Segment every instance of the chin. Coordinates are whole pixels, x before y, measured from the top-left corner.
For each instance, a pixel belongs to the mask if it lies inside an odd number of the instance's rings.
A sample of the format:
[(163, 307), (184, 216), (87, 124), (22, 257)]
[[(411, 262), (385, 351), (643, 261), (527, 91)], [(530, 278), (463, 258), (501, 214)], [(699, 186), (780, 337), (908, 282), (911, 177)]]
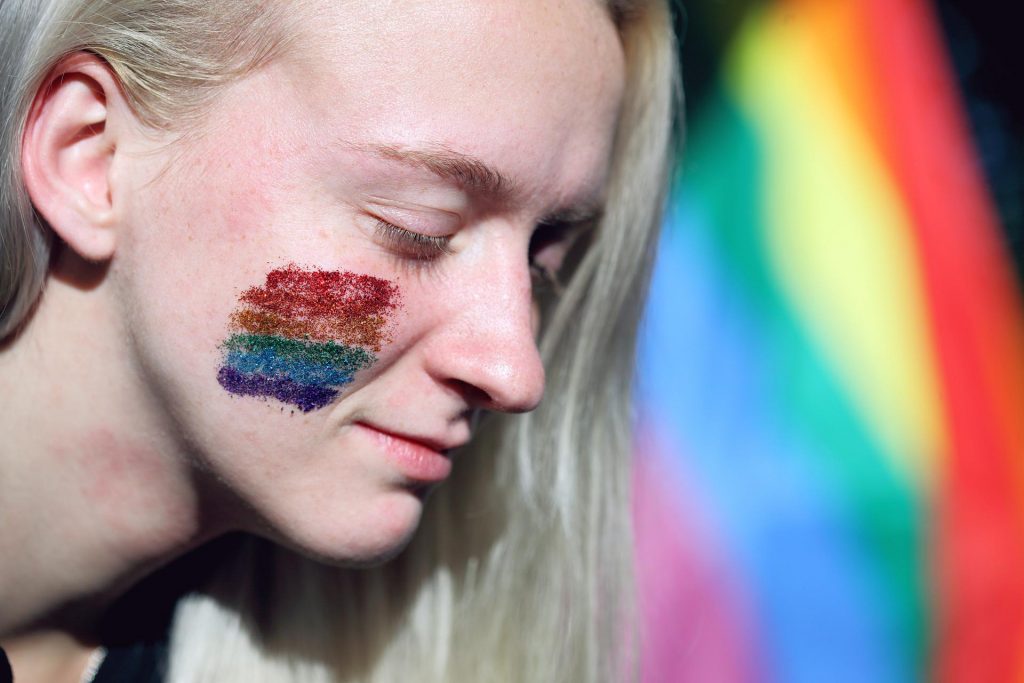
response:
[(320, 510), (308, 519), (293, 520), (286, 525), (277, 525), (273, 540), (315, 561), (332, 566), (358, 568), (378, 566), (394, 558), (408, 545), (419, 526), (423, 503), (417, 495), (410, 491), (394, 491), (370, 505), (364, 505), (355, 513), (346, 509)]

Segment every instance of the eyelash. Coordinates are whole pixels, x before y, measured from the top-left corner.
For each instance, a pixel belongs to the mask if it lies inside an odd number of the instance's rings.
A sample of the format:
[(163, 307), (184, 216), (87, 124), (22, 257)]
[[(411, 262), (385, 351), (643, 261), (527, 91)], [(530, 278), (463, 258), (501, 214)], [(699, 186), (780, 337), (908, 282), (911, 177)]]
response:
[[(376, 232), (386, 248), (404, 257), (417, 261), (432, 261), (444, 255), (453, 253), (449, 245), (451, 236), (429, 236), (402, 228), (382, 219), (376, 218)], [(557, 274), (532, 261), (531, 255), (530, 270), (535, 287), (554, 288), (556, 291), (562, 289)], [(531, 241), (531, 253), (534, 240), (542, 235), (542, 231), (553, 230), (559, 232), (566, 230), (567, 226), (563, 224), (545, 224), (540, 226)]]
[(419, 261), (428, 261), (436, 259), (452, 252), (449, 246), (450, 236), (430, 236), (404, 229), (379, 218), (376, 221), (376, 232), (386, 248), (402, 256)]

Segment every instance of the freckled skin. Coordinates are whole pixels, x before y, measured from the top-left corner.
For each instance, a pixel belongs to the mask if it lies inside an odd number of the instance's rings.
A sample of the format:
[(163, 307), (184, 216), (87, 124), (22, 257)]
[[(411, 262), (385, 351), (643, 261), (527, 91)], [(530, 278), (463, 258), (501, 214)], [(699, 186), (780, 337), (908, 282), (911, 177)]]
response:
[[(623, 90), (624, 60), (616, 29), (601, 4), (587, 0), (464, 3), (453, 0), (408, 0), (397, 13), (387, 2), (317, 3), (315, 17), (299, 16), (297, 47), (263, 70), (226, 87), (213, 104), (200, 133), (165, 154), (162, 140), (138, 142), (123, 173), (125, 239), (110, 271), (129, 344), (122, 361), (163, 421), (164, 449), (196, 464), (212, 490), (227, 491), (225, 526), (257, 531), (326, 560), (345, 562), (388, 555), (407, 542), (419, 521), (423, 502), (355, 425), (361, 422), (457, 444), (469, 439), (471, 409), (517, 412), (533, 409), (543, 395), (544, 371), (536, 345), (529, 248), (534, 228), (545, 215), (602, 193)], [(288, 265), (387, 280), (402, 291), (402, 307), (387, 312), (379, 347), (369, 343), (373, 328), (350, 340), (373, 354), (377, 362), (356, 372), (335, 399), (305, 413), (301, 406), (237, 396), (223, 387), (224, 342), (237, 330), (267, 334), (281, 312), (257, 306), (269, 274)], [(515, 180), (516, 195), (497, 203), (438, 179), (434, 174), (366, 153), (373, 144), (395, 149), (444, 150), (472, 157)], [(374, 231), (375, 219), (391, 209), (406, 230), (450, 237), (449, 253), (430, 261), (414, 261), (395, 253)], [(340, 325), (312, 315), (303, 321), (314, 338), (344, 339)], [(246, 392), (286, 391), (281, 388), (249, 386)]]

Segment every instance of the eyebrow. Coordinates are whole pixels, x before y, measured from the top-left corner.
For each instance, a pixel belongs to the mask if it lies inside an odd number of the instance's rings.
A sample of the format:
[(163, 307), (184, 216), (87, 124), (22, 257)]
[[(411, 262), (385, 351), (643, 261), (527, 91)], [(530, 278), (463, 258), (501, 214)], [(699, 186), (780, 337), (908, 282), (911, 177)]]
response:
[[(477, 158), (441, 147), (429, 149), (410, 149), (396, 145), (382, 144), (360, 144), (351, 146), (360, 151), (385, 159), (424, 169), (445, 181), (449, 182), (473, 194), (486, 197), (497, 202), (506, 202), (521, 192), (520, 184)], [(604, 215), (604, 200), (596, 200), (580, 205), (563, 208), (541, 219), (540, 223), (559, 223), (576, 224), (596, 222)]]
[(506, 200), (518, 193), (518, 184), (510, 178), (476, 158), (443, 148), (424, 150), (408, 149), (392, 145), (357, 145), (357, 149), (385, 159), (425, 169), (443, 180), (456, 185), (470, 193), (488, 197), (495, 200)]

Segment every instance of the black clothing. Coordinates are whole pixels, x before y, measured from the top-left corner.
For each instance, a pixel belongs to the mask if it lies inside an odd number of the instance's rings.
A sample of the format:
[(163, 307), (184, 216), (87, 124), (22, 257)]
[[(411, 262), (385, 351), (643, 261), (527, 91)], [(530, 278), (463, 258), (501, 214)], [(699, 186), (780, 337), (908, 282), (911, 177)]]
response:
[(139, 643), (127, 646), (117, 646), (109, 648), (107, 654), (93, 678), (91, 683), (161, 683), (165, 680), (167, 664), (167, 641)]
[(8, 659), (4, 650), (0, 647), (0, 683), (12, 683), (13, 677)]

